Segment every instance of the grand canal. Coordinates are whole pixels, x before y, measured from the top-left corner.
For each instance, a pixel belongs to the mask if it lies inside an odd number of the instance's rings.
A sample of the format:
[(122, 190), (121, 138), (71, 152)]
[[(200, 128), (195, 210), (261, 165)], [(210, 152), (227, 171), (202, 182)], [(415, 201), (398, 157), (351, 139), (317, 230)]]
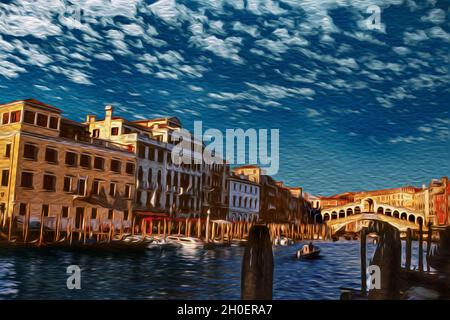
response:
[[(0, 249), (0, 299), (240, 299), (240, 273), (244, 247), (229, 247), (212, 250), (179, 249), (159, 250), (149, 250), (139, 253), (76, 252), (53, 249)], [(339, 241), (337, 242), (316, 242), (322, 251), (322, 258), (317, 260), (301, 261), (294, 259), (294, 251), (303, 244), (299, 243), (294, 246), (274, 248), (275, 265), (274, 284), (274, 299), (339, 299), (341, 286), (359, 288), (360, 280), (359, 241)], [(70, 265), (78, 265), (81, 269), (81, 290), (68, 290), (66, 286), (67, 275), (66, 268)], [(372, 256), (376, 245), (368, 244), (368, 257)], [(416, 255), (413, 255), (413, 266), (417, 264)]]

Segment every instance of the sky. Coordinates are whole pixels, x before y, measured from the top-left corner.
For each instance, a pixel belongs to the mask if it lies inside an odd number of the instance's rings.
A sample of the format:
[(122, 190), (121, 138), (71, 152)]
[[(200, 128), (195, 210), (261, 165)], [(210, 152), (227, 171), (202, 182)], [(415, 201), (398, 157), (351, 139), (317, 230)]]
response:
[[(202, 120), (204, 128), (280, 129), (280, 170), (274, 177), (290, 186), (301, 186), (308, 193), (327, 195), (343, 192), (423, 184), (450, 173), (449, 114), (449, 46), (450, 42), (449, 1), (355, 0), (279, 0), (166, 0), (154, 1), (132, 0), (18, 0), (0, 2), (0, 103), (27, 98), (34, 98), (62, 109), (66, 117), (82, 121), (87, 113), (103, 115), (105, 105), (112, 104), (116, 114), (132, 120), (163, 116), (177, 116), (188, 129), (193, 128), (193, 121)], [(379, 8), (380, 18), (369, 9), (372, 5)]]

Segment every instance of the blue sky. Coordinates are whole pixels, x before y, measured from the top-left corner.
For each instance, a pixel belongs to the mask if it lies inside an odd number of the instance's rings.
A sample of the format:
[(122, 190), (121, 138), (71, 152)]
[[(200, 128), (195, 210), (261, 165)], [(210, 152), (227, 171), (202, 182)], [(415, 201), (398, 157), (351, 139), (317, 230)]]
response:
[[(186, 127), (192, 128), (194, 120), (202, 120), (205, 128), (280, 128), (280, 172), (274, 177), (294, 186), (299, 185), (312, 194), (325, 194), (423, 183), (450, 173), (449, 122), (449, 52), (450, 34), (448, 1), (363, 1), (312, 1), (201, 0), (181, 1), (95, 0), (73, 1), (19, 0), (0, 3), (0, 102), (32, 97), (61, 108), (68, 117), (82, 121), (86, 113), (102, 114), (105, 104), (113, 104), (117, 114), (134, 119), (171, 115), (178, 116)], [(366, 25), (369, 5), (378, 5), (381, 10), (381, 29), (369, 30)]]

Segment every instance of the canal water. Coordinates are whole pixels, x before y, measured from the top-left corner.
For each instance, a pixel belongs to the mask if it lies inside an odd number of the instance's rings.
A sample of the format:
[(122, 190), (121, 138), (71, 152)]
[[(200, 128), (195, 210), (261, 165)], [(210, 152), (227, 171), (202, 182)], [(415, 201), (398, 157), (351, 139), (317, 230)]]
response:
[[(210, 250), (183, 249), (149, 250), (139, 253), (77, 252), (58, 249), (0, 249), (0, 299), (240, 299), (240, 275), (244, 247), (230, 247)], [(360, 288), (359, 241), (339, 241), (337, 242), (316, 242), (321, 250), (321, 259), (300, 261), (294, 258), (294, 252), (304, 244), (299, 243), (294, 246), (274, 248), (275, 267), (274, 282), (274, 299), (339, 299), (341, 287)], [(81, 290), (67, 290), (66, 282), (70, 274), (65, 274), (68, 265), (78, 265), (81, 269)], [(372, 256), (376, 245), (368, 244), (368, 257)], [(417, 254), (413, 258), (413, 265), (417, 265)]]

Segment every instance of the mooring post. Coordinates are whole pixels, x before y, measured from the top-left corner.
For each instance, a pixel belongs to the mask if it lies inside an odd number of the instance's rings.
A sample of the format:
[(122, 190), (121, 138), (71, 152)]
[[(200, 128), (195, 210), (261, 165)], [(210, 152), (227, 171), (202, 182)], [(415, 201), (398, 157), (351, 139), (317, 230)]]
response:
[(418, 260), (419, 266), (419, 271), (422, 272), (423, 272), (423, 224), (422, 220), (419, 220), (419, 262)]
[(412, 247), (412, 231), (409, 227), (407, 230), (406, 247), (406, 255), (405, 266), (406, 270), (410, 270), (411, 266)]
[(426, 259), (427, 263), (427, 272), (430, 272), (430, 257), (431, 253), (432, 235), (432, 225), (431, 221), (430, 221), (427, 226), (428, 226), (427, 243)]
[(273, 281), (274, 263), (269, 231), (267, 227), (262, 225), (255, 225), (250, 229), (248, 241), (245, 251), (243, 261), (241, 279), (241, 300), (271, 300), (273, 296)]
[(367, 276), (366, 255), (366, 228), (362, 228), (360, 233), (360, 244), (361, 274), (361, 293), (366, 296), (367, 290)]

